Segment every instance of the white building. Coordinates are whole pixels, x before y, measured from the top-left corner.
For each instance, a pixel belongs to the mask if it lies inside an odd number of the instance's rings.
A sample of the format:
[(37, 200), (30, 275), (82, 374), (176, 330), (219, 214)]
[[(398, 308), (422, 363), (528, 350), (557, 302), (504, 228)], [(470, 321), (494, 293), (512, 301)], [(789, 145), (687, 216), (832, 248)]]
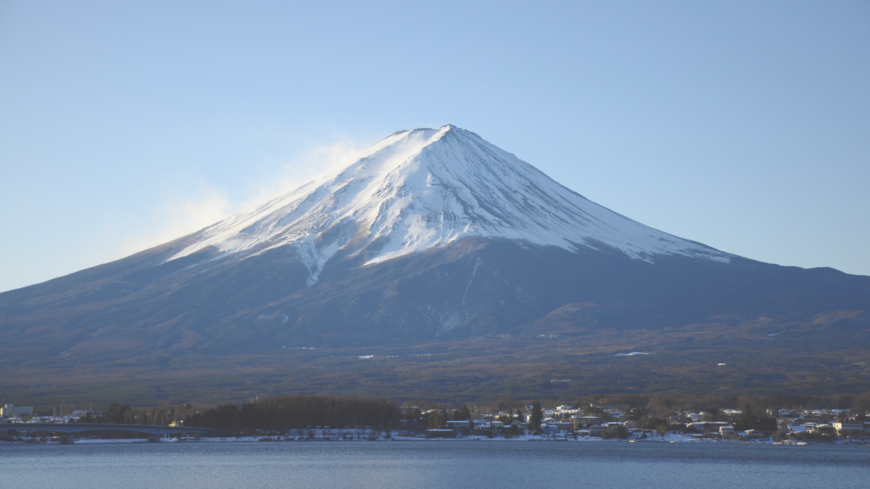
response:
[(833, 426), (839, 435), (863, 433), (864, 429), (864, 423), (853, 419), (848, 419), (833, 423)]
[(33, 407), (22, 406), (16, 407), (12, 404), (7, 404), (2, 408), (0, 408), (0, 416), (9, 417), (16, 417), (24, 415), (28, 416), (32, 416), (33, 412)]

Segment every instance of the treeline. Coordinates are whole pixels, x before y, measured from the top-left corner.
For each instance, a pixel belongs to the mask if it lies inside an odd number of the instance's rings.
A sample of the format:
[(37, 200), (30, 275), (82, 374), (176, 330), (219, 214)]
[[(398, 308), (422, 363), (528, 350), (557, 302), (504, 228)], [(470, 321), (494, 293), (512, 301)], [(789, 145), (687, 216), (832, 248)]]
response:
[(256, 429), (277, 430), (282, 431), (320, 426), (328, 426), (334, 428), (369, 427), (393, 427), (401, 418), (401, 413), (394, 401), (379, 399), (360, 399), (348, 397), (314, 396), (304, 396), (298, 395), (269, 398), (250, 403), (244, 403), (240, 408), (233, 404), (222, 405), (187, 417), (185, 422), (187, 426), (211, 428), (225, 430)]
[(190, 404), (183, 404), (176, 406), (159, 406), (136, 408), (126, 405), (113, 403), (99, 415), (88, 412), (80, 421), (86, 423), (140, 424), (147, 425), (166, 425), (183, 420), (198, 411)]

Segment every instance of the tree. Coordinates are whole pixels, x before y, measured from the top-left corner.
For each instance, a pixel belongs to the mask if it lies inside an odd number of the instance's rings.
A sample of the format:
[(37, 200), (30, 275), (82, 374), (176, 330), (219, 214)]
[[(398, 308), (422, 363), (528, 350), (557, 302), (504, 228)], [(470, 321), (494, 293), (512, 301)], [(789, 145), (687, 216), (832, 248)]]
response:
[(454, 420), (471, 420), (471, 414), (470, 410), (467, 405), (463, 405), (460, 409), (454, 411)]
[(616, 436), (620, 439), (626, 439), (629, 437), (629, 433), (627, 429), (622, 425), (618, 425), (617, 428)]
[(540, 430), (541, 423), (543, 419), (543, 414), (540, 402), (536, 400), (532, 403), (532, 408), (528, 425), (529, 429), (536, 431)]
[(656, 432), (661, 436), (663, 441), (668, 431), (668, 427), (667, 424), (659, 424), (656, 428)]
[(429, 413), (427, 417), (427, 424), (429, 428), (436, 429), (441, 428), (446, 422), (449, 418), (447, 416), (446, 411), (436, 409)]
[(121, 424), (127, 422), (130, 422), (126, 420), (132, 417), (132, 407), (124, 405), (119, 405), (116, 403), (112, 403), (104, 412), (102, 418), (104, 423), (110, 423)]

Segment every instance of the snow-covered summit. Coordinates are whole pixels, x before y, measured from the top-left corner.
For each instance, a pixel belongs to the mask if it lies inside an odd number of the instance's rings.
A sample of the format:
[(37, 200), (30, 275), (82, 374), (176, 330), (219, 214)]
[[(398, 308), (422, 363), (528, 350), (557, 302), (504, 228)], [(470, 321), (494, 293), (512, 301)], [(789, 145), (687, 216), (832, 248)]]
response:
[(279, 246), (295, 246), (311, 273), (309, 284), (314, 283), (326, 262), (341, 249), (352, 255), (365, 250), (368, 263), (376, 263), (423, 250), (443, 246), (461, 238), (474, 236), (521, 240), (531, 244), (558, 246), (572, 251), (582, 246), (596, 248), (602, 243), (615, 248), (636, 259), (654, 262), (656, 254), (676, 254), (727, 262), (729, 254), (658, 231), (609, 210), (558, 184), (533, 166), (487, 142), (474, 133), (449, 125), (438, 128), (397, 132), (370, 147), (360, 159), (341, 171), (304, 185), (251, 211), (240, 212), (195, 234), (193, 243), (171, 258), (179, 258), (213, 246), (227, 253), (257, 254)]

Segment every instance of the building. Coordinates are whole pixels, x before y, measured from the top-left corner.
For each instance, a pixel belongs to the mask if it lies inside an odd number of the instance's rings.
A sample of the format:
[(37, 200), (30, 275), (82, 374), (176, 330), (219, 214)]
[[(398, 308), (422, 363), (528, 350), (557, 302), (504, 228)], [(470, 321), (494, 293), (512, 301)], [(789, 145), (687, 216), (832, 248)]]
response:
[(747, 429), (745, 432), (745, 436), (750, 439), (756, 438), (760, 438), (764, 436), (764, 434), (754, 429)]
[(467, 429), (471, 427), (471, 420), (448, 420), (446, 423), (449, 428), (454, 429), (458, 429), (456, 428), (463, 429), (461, 428)]
[(556, 424), (542, 424), (540, 428), (541, 432), (545, 434), (552, 435), (558, 434), (559, 430), (558, 425)]
[(605, 437), (609, 437), (618, 436), (621, 430), (626, 430), (625, 426), (621, 423), (617, 422), (610, 422), (604, 424), (602, 428), (601, 434)]
[(65, 416), (72, 415), (73, 411), (73, 406), (65, 404), (65, 402), (61, 402), (61, 403), (53, 408), (53, 416)]
[(809, 422), (804, 426), (807, 426), (807, 432), (820, 435), (835, 435), (836, 431), (833, 425), (829, 424), (813, 424), (811, 427)]
[(594, 416), (582, 416), (578, 417), (572, 419), (578, 426), (588, 427), (589, 426), (597, 426), (601, 425), (601, 418)]
[(864, 432), (864, 423), (853, 419), (844, 419), (844, 420), (833, 423), (834, 428), (839, 435), (858, 434)]
[(733, 426), (729, 425), (723, 425), (719, 427), (719, 433), (721, 437), (725, 438), (729, 438), (734, 436), (734, 430)]
[(714, 432), (719, 433), (722, 426), (731, 426), (726, 422), (712, 422), (709, 421), (705, 422), (701, 422), (691, 423), (687, 424), (687, 427), (704, 433)]
[(9, 417), (32, 416), (33, 412), (33, 407), (22, 406), (16, 407), (12, 404), (7, 404), (2, 408), (0, 408), (0, 416)]

